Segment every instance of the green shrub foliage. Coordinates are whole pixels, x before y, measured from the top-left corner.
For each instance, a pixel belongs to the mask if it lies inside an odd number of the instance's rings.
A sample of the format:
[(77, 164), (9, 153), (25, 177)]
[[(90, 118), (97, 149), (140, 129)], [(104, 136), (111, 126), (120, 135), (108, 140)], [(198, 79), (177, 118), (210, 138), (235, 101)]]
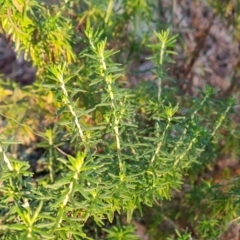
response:
[[(121, 6), (115, 6), (114, 1), (60, 1), (53, 4), (37, 2), (33, 0), (0, 0), (0, 25), (2, 33), (11, 35), (17, 52), (24, 51), (25, 59), (31, 59), (38, 70), (36, 82), (32, 86), (21, 87), (10, 81), (2, 81), (0, 113), (5, 124), (0, 135), (0, 159), (1, 169), (0, 192), (0, 239), (92, 239), (86, 228), (87, 220), (92, 219), (101, 228), (108, 222), (113, 222), (116, 213), (125, 214), (127, 221), (131, 221), (135, 209), (141, 210), (144, 205), (152, 206), (156, 201), (170, 200), (174, 189), (180, 190), (185, 177), (211, 161), (215, 151), (216, 133), (234, 104), (232, 100), (224, 101), (213, 100), (214, 90), (208, 86), (200, 98), (185, 98), (187, 104), (180, 106), (184, 103), (175, 89), (162, 82), (168, 79), (167, 70), (172, 61), (177, 36), (173, 36), (169, 30), (158, 30), (154, 32), (151, 28), (151, 13), (154, 3), (146, 1), (122, 1)], [(150, 59), (154, 64), (152, 72), (156, 77), (153, 82), (145, 82), (132, 89), (122, 84), (126, 78), (125, 65), (133, 55), (140, 51), (146, 42), (152, 53)], [(118, 225), (105, 231), (109, 239), (138, 239), (132, 233), (133, 227), (122, 227)], [(149, 40), (135, 36), (138, 30), (138, 21), (145, 18), (150, 27)], [(41, 162), (44, 170), (39, 176), (31, 170), (29, 164), (33, 161)], [(27, 146), (42, 150), (38, 160), (26, 153)], [(205, 233), (207, 230), (200, 225), (198, 230)], [(127, 23), (132, 27), (132, 31), (126, 28)]]

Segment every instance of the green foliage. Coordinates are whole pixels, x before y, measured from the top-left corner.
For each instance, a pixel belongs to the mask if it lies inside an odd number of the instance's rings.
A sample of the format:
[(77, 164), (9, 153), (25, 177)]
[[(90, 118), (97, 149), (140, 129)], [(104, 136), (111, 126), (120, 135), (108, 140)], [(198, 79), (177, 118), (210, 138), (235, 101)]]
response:
[(107, 238), (107, 239), (116, 240), (122, 240), (126, 239), (133, 240), (139, 240), (139, 239), (134, 233), (133, 235), (134, 229), (134, 227), (130, 225), (126, 226), (121, 226), (118, 221), (117, 225), (112, 227), (111, 229), (103, 229), (108, 233)]
[[(186, 232), (182, 234), (177, 230), (176, 229), (177, 240), (187, 240), (192, 239), (192, 238), (191, 234), (186, 231)], [(169, 238), (166, 240), (172, 240), (175, 238)]]
[[(128, 36), (118, 28), (130, 22), (135, 30), (138, 26), (138, 18), (143, 15), (150, 19), (153, 3), (149, 1), (123, 1), (119, 8), (111, 1), (85, 1), (84, 5), (76, 1), (68, 1), (51, 6), (33, 1), (0, 1), (0, 25), (4, 33), (11, 34), (18, 52), (24, 50), (26, 57), (30, 57), (38, 69), (38, 80), (34, 85), (22, 88), (10, 82), (2, 83), (0, 114), (7, 122), (0, 143), (1, 160), (0, 205), (0, 235), (2, 239), (92, 239), (87, 230), (86, 222), (91, 218), (101, 228), (108, 222), (113, 223), (115, 213), (124, 213), (130, 223), (135, 209), (141, 211), (144, 205), (153, 206), (156, 201), (171, 200), (174, 190), (180, 190), (186, 176), (196, 173), (197, 166), (207, 165), (205, 155), (214, 154), (214, 149), (207, 149), (216, 143), (215, 135), (234, 104), (232, 99), (223, 102), (213, 99), (215, 92), (208, 86), (200, 99), (188, 99), (188, 108), (182, 108), (179, 103), (179, 97), (170, 93), (174, 90), (163, 85), (163, 80), (167, 78), (167, 69), (172, 60), (177, 37), (172, 35), (169, 30), (154, 33), (154, 42), (147, 42), (152, 52), (151, 59), (156, 65), (152, 70), (156, 77), (153, 83), (141, 84), (135, 89), (124, 88), (119, 82), (124, 76), (124, 68), (114, 61), (121, 56), (129, 57), (135, 50), (130, 48), (135, 41), (131, 33), (126, 42), (129, 49), (123, 50), (121, 43), (117, 49), (112, 42), (121, 41)], [(20, 139), (24, 147), (30, 145), (42, 149), (43, 153), (40, 157), (45, 171), (42, 177), (34, 176), (27, 161), (29, 157), (20, 150)], [(105, 230), (108, 239), (136, 239), (133, 227), (117, 225)], [(211, 219), (207, 210), (199, 219), (199, 224), (196, 228), (203, 237), (216, 237), (219, 232), (210, 232), (218, 223)], [(219, 206), (219, 212), (232, 210), (231, 216), (235, 214), (232, 202), (222, 201), (218, 205), (214, 196), (207, 206)], [(178, 239), (189, 239), (189, 233), (182, 234), (177, 230)], [(191, 202), (195, 194), (187, 193), (186, 202)], [(76, 24), (86, 27), (84, 31), (75, 30)], [(207, 189), (200, 187), (200, 192)]]

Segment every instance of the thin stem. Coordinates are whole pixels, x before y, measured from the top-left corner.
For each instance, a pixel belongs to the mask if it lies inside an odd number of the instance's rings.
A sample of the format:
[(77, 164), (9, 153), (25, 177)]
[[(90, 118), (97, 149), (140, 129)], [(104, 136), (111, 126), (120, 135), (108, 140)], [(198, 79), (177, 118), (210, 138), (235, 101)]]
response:
[(199, 107), (192, 113), (189, 123), (187, 124), (186, 125), (183, 131), (182, 135), (176, 144), (173, 150), (172, 151), (172, 155), (176, 153), (178, 149), (181, 145), (181, 143), (182, 143), (185, 136), (190, 126), (193, 122), (193, 120), (198, 111), (200, 110), (209, 97), (209, 95), (205, 95), (205, 96), (201, 102)]
[(64, 210), (70, 198), (74, 192), (75, 184), (76, 186), (77, 181), (79, 178), (81, 167), (83, 165), (79, 165), (77, 169), (75, 169), (75, 172), (73, 177), (69, 185), (69, 188), (67, 193), (60, 208), (60, 211), (58, 213), (57, 220), (55, 224), (55, 228), (58, 227), (56, 228), (60, 227), (61, 224), (63, 219)]
[(10, 171), (13, 171), (14, 170), (10, 161), (7, 156), (3, 150), (1, 146), (0, 147), (0, 153), (4, 154), (3, 155), (3, 159), (7, 166)]
[(215, 126), (213, 131), (211, 135), (211, 137), (213, 137), (218, 129), (221, 125), (223, 121), (226, 117), (227, 113), (229, 112), (232, 107), (231, 105), (227, 107), (225, 111), (225, 112), (222, 113), (219, 119), (216, 124), (216, 126)]
[(158, 74), (158, 100), (159, 102), (161, 98), (161, 94), (162, 80), (163, 71), (162, 69), (164, 58), (165, 49), (166, 45), (165, 47), (166, 42), (164, 41), (162, 41), (162, 43), (160, 53), (159, 65), (161, 66), (159, 66), (160, 70), (160, 74)]
[(152, 155), (151, 161), (151, 165), (152, 165), (156, 158), (161, 148), (162, 144), (162, 142), (163, 142), (167, 131), (170, 126), (171, 119), (169, 118), (168, 117), (168, 122), (166, 127), (162, 135), (162, 141), (159, 142), (153, 156)]
[(111, 106), (113, 110), (113, 129), (115, 133), (115, 136), (117, 148), (117, 153), (119, 162), (119, 166), (120, 172), (123, 172), (123, 167), (121, 151), (120, 135), (119, 130), (119, 124), (120, 120), (117, 115), (117, 104), (115, 100), (114, 92), (113, 91), (112, 84), (113, 82), (112, 77), (107, 71), (107, 66), (104, 54), (104, 49), (106, 42), (107, 41), (104, 41), (100, 43), (98, 50), (99, 50), (98, 53), (99, 55), (102, 68), (101, 75), (104, 79), (107, 85), (107, 90), (109, 94), (111, 101)]
[(60, 83), (64, 96), (63, 101), (68, 108), (69, 108), (70, 112), (74, 119), (75, 124), (77, 128), (78, 132), (79, 135), (82, 140), (85, 147), (88, 153), (90, 153), (90, 149), (88, 145), (86, 140), (86, 136), (85, 136), (81, 126), (78, 119), (77, 114), (75, 111), (74, 106), (69, 99), (69, 96), (67, 91), (66, 88), (63, 78), (63, 74), (61, 70), (60, 70), (57, 76), (56, 76)]
[(184, 158), (191, 149), (193, 145), (197, 140), (197, 139), (199, 132), (197, 132), (196, 135), (196, 137), (192, 139), (187, 148), (186, 151), (185, 150), (183, 154), (182, 154), (175, 160), (174, 165), (175, 166), (177, 166), (180, 161)]
[(71, 113), (74, 118), (74, 121), (76, 126), (78, 130), (79, 135), (83, 141), (84, 143), (85, 141), (85, 137), (83, 133), (83, 131), (79, 123), (79, 122), (76, 112), (74, 111), (74, 107), (69, 100), (68, 92), (67, 92), (65, 84), (63, 80), (63, 78), (62, 73), (61, 76), (57, 79), (60, 81), (61, 87), (63, 91), (63, 93), (65, 97), (64, 100), (63, 98), (65, 104), (66, 104), (69, 109)]

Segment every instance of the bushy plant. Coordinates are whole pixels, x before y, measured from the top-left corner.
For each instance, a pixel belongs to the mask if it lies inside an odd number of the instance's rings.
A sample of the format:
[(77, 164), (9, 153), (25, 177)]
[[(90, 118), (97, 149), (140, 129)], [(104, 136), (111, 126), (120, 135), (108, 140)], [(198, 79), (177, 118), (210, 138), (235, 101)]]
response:
[[(6, 125), (2, 127), (0, 146), (1, 155), (0, 216), (1, 239), (92, 239), (87, 230), (87, 221), (92, 220), (102, 228), (106, 222), (113, 222), (115, 213), (124, 214), (129, 223), (136, 208), (141, 212), (143, 205), (152, 206), (156, 201), (171, 200), (172, 190), (180, 190), (186, 175), (192, 174), (198, 166), (205, 165), (205, 155), (214, 154), (214, 148), (209, 150), (209, 146), (214, 146), (214, 136), (234, 104), (231, 99), (224, 102), (213, 100), (214, 90), (208, 86), (200, 99), (188, 99), (188, 107), (184, 108), (179, 105), (179, 97), (172, 94), (172, 89), (162, 83), (167, 77), (167, 69), (172, 60), (176, 38), (167, 31), (156, 31), (152, 41), (147, 44), (152, 52), (152, 60), (156, 66), (152, 70), (156, 77), (153, 83), (140, 84), (136, 89), (124, 88), (117, 80), (124, 80), (124, 68), (113, 60), (123, 56), (129, 56), (129, 52), (118, 52), (112, 48), (114, 40), (127, 36), (117, 29), (119, 19), (121, 27), (127, 22), (132, 20), (130, 16), (142, 11), (147, 1), (141, 1), (135, 5), (123, 0), (122, 10), (114, 8), (113, 0), (98, 6), (98, 1), (87, 1), (82, 5), (76, 1), (66, 1), (57, 5), (40, 4), (32, 0), (26, 1), (12, 1), (1, 1), (0, 25), (4, 33), (11, 34), (17, 51), (25, 51), (25, 58), (29, 57), (38, 68), (37, 82), (32, 86), (21, 87), (11, 82), (2, 82), (1, 116)], [(118, 225), (104, 231), (108, 233), (108, 239), (135, 239), (132, 227), (122, 227)], [(29, 160), (35, 161), (26, 152), (27, 146), (42, 149), (38, 161), (42, 163), (43, 171), (40, 177), (29, 169)], [(85, 31), (76, 31), (75, 26), (77, 22), (85, 27)], [(77, 7), (82, 10), (73, 14)], [(185, 239), (188, 234), (182, 235), (181, 239)], [(119, 14), (115, 19), (114, 12)], [(202, 232), (207, 232), (204, 226)], [(146, 7), (145, 14), (149, 13)], [(122, 44), (119, 49), (123, 51)]]

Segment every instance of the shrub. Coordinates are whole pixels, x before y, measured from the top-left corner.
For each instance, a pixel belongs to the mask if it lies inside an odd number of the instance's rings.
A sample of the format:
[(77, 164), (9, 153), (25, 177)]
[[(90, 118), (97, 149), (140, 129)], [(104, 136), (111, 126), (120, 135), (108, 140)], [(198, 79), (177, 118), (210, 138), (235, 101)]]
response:
[[(174, 96), (173, 89), (162, 83), (167, 79), (167, 69), (172, 60), (176, 38), (167, 30), (155, 32), (154, 38), (148, 43), (152, 53), (151, 59), (156, 65), (152, 70), (156, 76), (153, 83), (140, 84), (136, 89), (125, 88), (119, 80), (124, 80), (125, 75), (124, 70), (115, 60), (129, 55), (119, 47), (120, 52), (113, 50), (115, 40), (121, 41), (121, 37), (128, 37), (116, 28), (132, 20), (131, 15), (136, 20), (144, 8), (127, 1), (123, 1), (123, 11), (114, 19), (112, 12), (118, 13), (113, 6), (113, 1), (109, 1), (108, 5), (87, 1), (88, 6), (78, 4), (74, 1), (67, 1), (58, 5), (41, 4), (32, 0), (25, 3), (20, 1), (2, 1), (0, 25), (5, 33), (11, 35), (18, 52), (24, 51), (26, 58), (30, 58), (38, 70), (36, 83), (32, 86), (21, 87), (11, 82), (2, 82), (2, 90), (1, 114), (6, 123), (1, 138), (1, 200), (1, 239), (91, 239), (86, 227), (88, 221), (92, 219), (101, 228), (108, 222), (113, 222), (116, 213), (125, 214), (129, 223), (136, 208), (141, 212), (144, 205), (152, 206), (158, 200), (171, 199), (173, 189), (179, 190), (186, 175), (196, 172), (197, 166), (207, 165), (214, 153), (214, 137), (233, 105), (233, 100), (219, 101), (213, 99), (214, 90), (208, 86), (202, 94), (202, 98), (194, 99), (187, 98), (187, 108), (180, 107), (179, 95)], [(135, 239), (132, 227), (121, 227), (117, 226), (106, 230), (109, 239)], [(40, 150), (40, 155), (37, 164), (32, 155), (27, 154), (27, 145)], [(85, 27), (85, 31), (78, 31), (74, 28), (77, 22)], [(39, 163), (42, 163), (42, 174), (38, 175), (35, 171), (40, 171)], [(204, 228), (199, 231), (215, 236)], [(143, 12), (148, 16), (149, 8)], [(131, 46), (131, 39), (125, 41)], [(32, 171), (28, 162), (24, 160), (30, 160)]]

